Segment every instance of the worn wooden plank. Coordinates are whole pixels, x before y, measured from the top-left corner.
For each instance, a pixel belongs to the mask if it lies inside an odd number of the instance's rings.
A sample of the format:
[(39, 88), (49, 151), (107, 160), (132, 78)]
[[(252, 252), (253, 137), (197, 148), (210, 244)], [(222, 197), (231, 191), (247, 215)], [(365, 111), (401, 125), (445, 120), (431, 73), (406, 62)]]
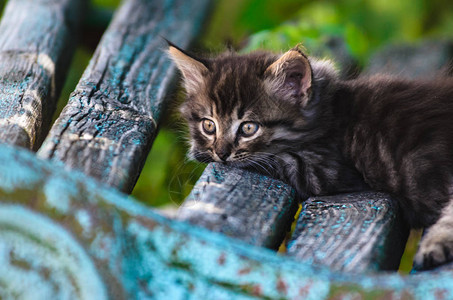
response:
[(279, 247), (289, 229), (299, 204), (294, 197), (294, 190), (283, 182), (255, 173), (217, 163), (211, 163), (207, 167), (190, 194), (178, 211), (176, 219), (188, 222), (247, 242), (253, 245), (262, 246), (274, 249)]
[(0, 271), (0, 299), (107, 299), (107, 293), (106, 288), (92, 260), (82, 246), (60, 226), (48, 218), (19, 205), (0, 203), (0, 234), (1, 258), (2, 267)]
[(318, 264), (326, 265), (335, 270), (360, 272), (384, 270), (397, 270), (403, 253), (408, 234), (408, 229), (398, 211), (398, 205), (386, 193), (368, 192), (361, 193), (343, 194), (332, 196), (311, 198), (305, 202), (293, 236), (288, 246), (288, 254)]
[(65, 78), (66, 72), (72, 56), (77, 34), (87, 0), (9, 0), (6, 6), (0, 25), (0, 141), (33, 149), (37, 149), (41, 144), (50, 126), (51, 118)]
[(158, 122), (167, 102), (165, 97), (169, 91), (175, 71), (164, 51), (164, 36), (185, 48), (200, 29), (208, 8), (209, 0), (196, 0), (192, 1), (178, 0), (153, 1), (145, 0), (126, 0), (116, 13), (69, 102), (56, 122), (39, 152), (40, 157), (64, 162), (67, 167), (78, 169), (125, 192), (131, 191), (141, 170), (157, 131)]
[(0, 295), (4, 298), (32, 295), (33, 299), (64, 298), (81, 298), (88, 293), (95, 299), (249, 299), (258, 297), (264, 299), (347, 299), (351, 298), (372, 299), (435, 299), (441, 297), (448, 299), (453, 297), (453, 271), (425, 272), (409, 276), (384, 273), (377, 275), (354, 274), (347, 272), (336, 272), (292, 259), (261, 247), (254, 247), (234, 239), (180, 222), (163, 218), (152, 210), (113, 190), (77, 171), (66, 170), (58, 164), (38, 159), (31, 152), (0, 144), (0, 255), (1, 266), (0, 271)]

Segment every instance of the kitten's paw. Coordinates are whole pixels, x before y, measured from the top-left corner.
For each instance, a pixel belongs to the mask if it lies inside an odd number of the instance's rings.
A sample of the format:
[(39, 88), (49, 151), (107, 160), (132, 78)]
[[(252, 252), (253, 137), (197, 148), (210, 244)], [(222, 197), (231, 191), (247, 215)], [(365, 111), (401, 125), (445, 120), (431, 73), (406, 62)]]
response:
[(414, 268), (418, 270), (429, 269), (439, 266), (445, 263), (453, 260), (453, 232), (450, 230), (445, 230), (445, 228), (437, 229), (439, 228), (431, 228), (424, 236), (421, 241), (420, 245), (414, 260)]

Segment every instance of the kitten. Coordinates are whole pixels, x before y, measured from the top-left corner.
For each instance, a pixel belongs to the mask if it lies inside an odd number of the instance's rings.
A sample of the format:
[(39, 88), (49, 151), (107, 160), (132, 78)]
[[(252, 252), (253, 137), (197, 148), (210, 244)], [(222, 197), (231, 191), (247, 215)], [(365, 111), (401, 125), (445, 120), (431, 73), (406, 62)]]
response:
[(170, 44), (169, 54), (183, 75), (187, 98), (180, 109), (189, 126), (191, 141), (190, 156), (202, 162), (216, 161), (247, 168), (251, 167), (267, 173), (291, 184), (302, 198), (310, 196), (362, 190), (370, 188), (390, 193), (398, 199), (407, 222), (414, 228), (431, 226), (421, 243), (415, 262), (420, 268), (430, 268), (453, 259), (453, 79), (444, 79), (433, 81), (409, 81), (383, 75), (346, 81), (340, 80), (331, 62), (309, 58), (297, 47), (281, 55), (263, 52), (240, 55), (227, 53), (211, 59), (195, 57)]

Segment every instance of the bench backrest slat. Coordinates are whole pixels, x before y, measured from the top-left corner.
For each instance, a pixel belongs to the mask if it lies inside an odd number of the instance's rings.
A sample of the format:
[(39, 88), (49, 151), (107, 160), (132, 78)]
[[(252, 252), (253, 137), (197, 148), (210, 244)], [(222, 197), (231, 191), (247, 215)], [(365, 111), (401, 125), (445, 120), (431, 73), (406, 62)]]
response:
[(165, 99), (174, 78), (175, 70), (166, 55), (164, 37), (183, 47), (187, 46), (201, 28), (209, 4), (209, 0), (196, 0), (192, 1), (178, 0), (153, 1), (143, 0), (130, 0), (125, 2), (115, 15), (71, 98), (51, 130), (49, 135), (38, 153), (40, 157), (64, 162), (69, 167), (78, 169), (125, 192), (131, 191), (139, 175), (156, 134), (160, 116), (166, 105)]
[(453, 295), (453, 277), (451, 271), (425, 272), (411, 276), (403, 276), (393, 273), (367, 275), (338, 272), (280, 255), (260, 247), (255, 247), (185, 223), (169, 220), (157, 214), (150, 209), (76, 171), (72, 172), (48, 161), (39, 160), (30, 152), (0, 144), (0, 244), (4, 253), (2, 263), (0, 294), (26, 295), (31, 289), (35, 298), (61, 298), (82, 299), (88, 294), (99, 300), (105, 294), (107, 299), (247, 299), (255, 297), (265, 299), (332, 299), (355, 298), (435, 299), (441, 296), (449, 300)]
[(373, 192), (365, 192), (312, 198), (305, 202), (294, 233), (288, 247), (288, 254), (304, 260), (330, 267), (332, 270), (362, 272), (384, 270), (397, 270), (404, 250), (408, 235), (408, 228), (405, 224), (399, 211), (397, 203), (386, 194)]
[(178, 211), (177, 219), (221, 233), (231, 237), (237, 238), (257, 246), (262, 246), (274, 249), (279, 247), (291, 225), (298, 207), (298, 202), (294, 197), (294, 190), (283, 182), (255, 173), (240, 169), (228, 167), (222, 164), (214, 163), (208, 165), (203, 174), (188, 197)]
[(72, 57), (79, 25), (86, 0), (66, 0), (50, 2), (46, 0), (9, 0), (6, 6), (0, 25), (0, 141), (36, 150), (41, 144), (50, 126), (52, 115), (64, 81), (66, 72)]

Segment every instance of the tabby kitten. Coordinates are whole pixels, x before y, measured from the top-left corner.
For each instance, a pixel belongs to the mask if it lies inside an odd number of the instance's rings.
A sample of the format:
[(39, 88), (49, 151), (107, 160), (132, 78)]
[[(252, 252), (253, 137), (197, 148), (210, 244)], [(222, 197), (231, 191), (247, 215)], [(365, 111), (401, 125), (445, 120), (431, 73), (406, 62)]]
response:
[(257, 169), (279, 178), (295, 187), (301, 197), (362, 190), (370, 188), (390, 193), (398, 199), (407, 220), (412, 227), (431, 227), (422, 241), (415, 260), (419, 267), (430, 268), (453, 259), (453, 79), (444, 79), (433, 81), (410, 81), (383, 75), (346, 81), (340, 80), (330, 61), (321, 61), (308, 57), (297, 47), (281, 55), (263, 52), (240, 55), (227, 53), (214, 58), (197, 58), (170, 44), (169, 54), (183, 75), (187, 98), (181, 107), (181, 113), (188, 122), (191, 138), (190, 156), (202, 162), (221, 162), (236, 166)]

